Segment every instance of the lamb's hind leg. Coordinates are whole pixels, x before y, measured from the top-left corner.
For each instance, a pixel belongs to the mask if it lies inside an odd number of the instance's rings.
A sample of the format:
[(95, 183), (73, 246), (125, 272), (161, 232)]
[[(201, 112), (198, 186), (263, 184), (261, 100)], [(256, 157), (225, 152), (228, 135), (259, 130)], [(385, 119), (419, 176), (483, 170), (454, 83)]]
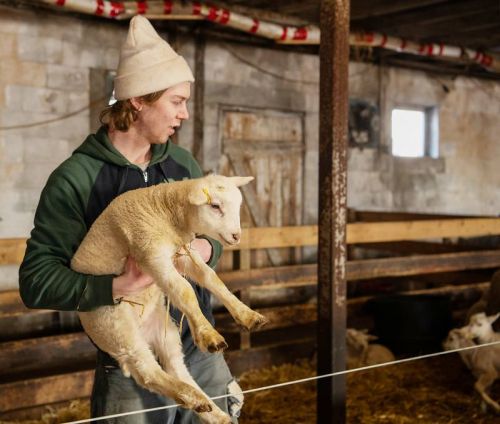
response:
[[(165, 315), (165, 319), (160, 320), (161, 324), (157, 327), (157, 331), (153, 341), (153, 348), (161, 364), (168, 374), (172, 375), (184, 382), (197, 389), (206, 396), (194, 380), (185, 365), (182, 350), (182, 346), (178, 329), (167, 314), (163, 305), (159, 305), (157, 312), (157, 316)], [(202, 423), (207, 424), (230, 424), (231, 420), (229, 416), (222, 411), (212, 400), (206, 397), (206, 401), (211, 405), (211, 411), (205, 412), (197, 412)]]
[(490, 407), (498, 414), (500, 414), (500, 405), (489, 396), (487, 392), (496, 379), (496, 373), (487, 373), (480, 375), (474, 386), (476, 390), (481, 396), (484, 402)]
[(147, 346), (135, 346), (133, 351), (125, 358), (120, 358), (120, 363), (121, 367), (129, 372), (138, 384), (147, 389), (154, 392), (173, 399), (182, 406), (193, 410), (199, 413), (212, 411), (212, 406), (206, 396), (198, 389), (166, 373), (160, 366)]
[(183, 262), (181, 266), (185, 271), (187, 276), (195, 281), (201, 286), (207, 289), (215, 295), (223, 304), (226, 307), (237, 323), (248, 330), (254, 330), (263, 326), (268, 323), (268, 319), (262, 315), (254, 311), (242, 302), (231, 292), (217, 275), (214, 270), (209, 267), (195, 250), (190, 250), (188, 258), (185, 256), (181, 259)]
[(171, 259), (174, 253), (167, 245), (162, 248), (151, 249), (151, 253), (145, 252), (138, 252), (134, 255), (139, 263), (141, 269), (152, 276), (157, 284), (163, 292), (180, 311), (187, 317), (193, 338), (198, 347), (203, 351), (215, 352), (226, 349), (227, 345), (223, 337), (215, 330), (210, 322), (206, 319), (201, 310), (195, 293), (190, 283), (178, 273)]

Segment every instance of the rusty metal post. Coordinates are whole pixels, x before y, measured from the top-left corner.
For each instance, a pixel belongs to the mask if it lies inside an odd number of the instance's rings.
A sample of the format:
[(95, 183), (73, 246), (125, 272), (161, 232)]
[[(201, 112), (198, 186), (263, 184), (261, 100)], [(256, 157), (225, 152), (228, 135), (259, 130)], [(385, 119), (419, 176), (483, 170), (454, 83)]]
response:
[[(345, 369), (346, 290), (346, 270), (347, 173), (348, 68), (349, 60), (349, 0), (321, 0), (320, 88), (319, 205), (318, 286), (318, 375), (338, 371)], [(346, 388), (345, 375), (318, 380), (317, 423), (327, 423), (342, 424), (346, 423)]]

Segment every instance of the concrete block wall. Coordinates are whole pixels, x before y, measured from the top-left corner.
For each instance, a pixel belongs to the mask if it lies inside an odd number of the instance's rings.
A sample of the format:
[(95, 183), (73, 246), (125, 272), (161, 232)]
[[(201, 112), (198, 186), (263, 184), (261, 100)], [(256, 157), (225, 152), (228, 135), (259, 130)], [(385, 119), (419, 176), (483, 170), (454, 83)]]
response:
[[(0, 211), (0, 238), (27, 237), (32, 227), (34, 214), (41, 190), (52, 170), (68, 157), (90, 132), (89, 110), (84, 111), (69, 118), (44, 125), (30, 126), (26, 124), (55, 119), (89, 105), (89, 69), (115, 69), (118, 63), (119, 47), (126, 34), (126, 26), (104, 22), (101, 24), (70, 17), (0, 8), (0, 127), (23, 125), (27, 127), (0, 131), (0, 190), (1, 194)], [(17, 287), (17, 265), (0, 268), (0, 290)]]

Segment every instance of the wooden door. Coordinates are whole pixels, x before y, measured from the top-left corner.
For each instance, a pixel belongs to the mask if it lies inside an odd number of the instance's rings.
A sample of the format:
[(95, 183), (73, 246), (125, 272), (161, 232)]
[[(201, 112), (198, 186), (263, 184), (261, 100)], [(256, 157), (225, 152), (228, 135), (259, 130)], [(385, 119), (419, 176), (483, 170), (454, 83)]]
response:
[[(221, 114), (222, 156), (219, 172), (225, 175), (251, 175), (255, 177), (254, 181), (242, 189), (244, 196), (244, 207), (242, 211), (242, 226), (289, 226), (300, 225), (302, 220), (303, 174), (304, 158), (303, 114), (264, 109), (224, 109)], [(291, 263), (298, 259), (297, 249), (271, 249), (266, 252), (252, 252), (252, 266), (258, 267)]]

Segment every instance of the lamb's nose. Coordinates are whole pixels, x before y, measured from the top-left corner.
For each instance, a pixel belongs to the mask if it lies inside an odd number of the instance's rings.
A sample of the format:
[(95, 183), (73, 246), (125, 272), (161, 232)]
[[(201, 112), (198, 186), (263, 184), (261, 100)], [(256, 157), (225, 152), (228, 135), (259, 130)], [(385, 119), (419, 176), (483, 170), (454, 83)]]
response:
[(236, 241), (236, 243), (240, 241), (240, 233), (233, 233), (232, 236), (235, 243)]

